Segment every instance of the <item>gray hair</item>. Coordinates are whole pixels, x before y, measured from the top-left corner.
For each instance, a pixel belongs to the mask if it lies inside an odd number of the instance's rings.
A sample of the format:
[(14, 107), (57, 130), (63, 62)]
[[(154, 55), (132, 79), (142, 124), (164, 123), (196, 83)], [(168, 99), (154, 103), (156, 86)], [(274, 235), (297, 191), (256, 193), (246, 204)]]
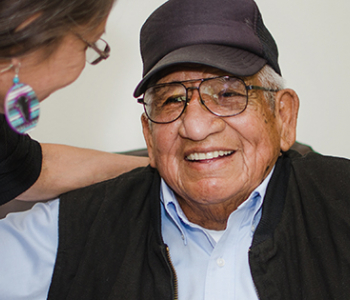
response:
[[(258, 79), (263, 87), (267, 87), (273, 89), (280, 90), (285, 88), (285, 80), (278, 74), (268, 65), (265, 65), (258, 73), (257, 75)], [(275, 104), (275, 93), (273, 92), (269, 92), (265, 91), (264, 94), (265, 99), (269, 104), (272, 110), (274, 110)]]

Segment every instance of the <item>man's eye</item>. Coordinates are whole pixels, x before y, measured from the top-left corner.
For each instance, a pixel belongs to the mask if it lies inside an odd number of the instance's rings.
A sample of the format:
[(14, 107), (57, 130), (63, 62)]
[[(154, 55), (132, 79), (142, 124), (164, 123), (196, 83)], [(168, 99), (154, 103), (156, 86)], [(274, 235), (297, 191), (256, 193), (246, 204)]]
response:
[(245, 96), (240, 93), (236, 91), (226, 91), (224, 92), (223, 92), (219, 95), (222, 97), (228, 98), (233, 97), (238, 97)]
[(164, 101), (163, 105), (165, 105), (177, 103), (181, 103), (185, 101), (186, 101), (186, 97), (184, 96), (173, 96), (168, 98)]

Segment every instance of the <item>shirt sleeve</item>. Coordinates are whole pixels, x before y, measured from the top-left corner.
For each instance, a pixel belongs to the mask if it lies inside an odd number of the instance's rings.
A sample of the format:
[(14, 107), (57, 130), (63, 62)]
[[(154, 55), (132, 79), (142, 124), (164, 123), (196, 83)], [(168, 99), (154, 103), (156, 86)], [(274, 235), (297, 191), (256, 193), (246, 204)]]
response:
[(0, 299), (22, 300), (27, 299), (46, 300), (50, 285), (57, 253), (58, 241), (58, 222), (59, 200), (54, 200), (46, 203), (38, 203), (29, 211), (8, 214), (6, 218), (0, 220)]
[(4, 204), (18, 196), (32, 186), (40, 175), (42, 162), (42, 153), (40, 144), (32, 139), (27, 135), (21, 135), (12, 130), (7, 123), (4, 115), (0, 113), (0, 205)]

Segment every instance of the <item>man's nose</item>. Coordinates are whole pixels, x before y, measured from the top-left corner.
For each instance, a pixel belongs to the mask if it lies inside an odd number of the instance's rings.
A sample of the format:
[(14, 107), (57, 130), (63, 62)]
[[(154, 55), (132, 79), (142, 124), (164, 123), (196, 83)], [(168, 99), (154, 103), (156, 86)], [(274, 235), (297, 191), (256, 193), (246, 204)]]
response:
[(208, 111), (206, 107), (202, 103), (199, 94), (198, 88), (195, 87), (188, 90), (188, 97), (187, 106), (181, 118), (182, 124), (179, 130), (179, 133), (182, 137), (197, 141), (203, 140), (210, 135), (220, 132), (225, 128), (226, 124), (223, 119), (215, 115)]

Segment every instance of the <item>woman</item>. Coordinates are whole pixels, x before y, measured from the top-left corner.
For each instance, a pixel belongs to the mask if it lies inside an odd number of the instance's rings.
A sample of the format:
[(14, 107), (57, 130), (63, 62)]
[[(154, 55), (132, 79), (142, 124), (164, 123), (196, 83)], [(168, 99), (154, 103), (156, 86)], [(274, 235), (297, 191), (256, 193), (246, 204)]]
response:
[[(0, 6), (0, 205), (16, 198), (24, 200), (42, 200), (52, 198), (64, 192), (110, 178), (135, 167), (148, 164), (148, 159), (113, 154), (97, 151), (60, 145), (40, 144), (30, 138), (26, 133), (28, 128), (34, 127), (38, 117), (30, 115), (32, 110), (38, 112), (38, 101), (42, 101), (53, 92), (75, 81), (85, 66), (85, 59), (93, 65), (109, 57), (109, 45), (100, 38), (105, 29), (106, 20), (115, 0), (2, 0)], [(24, 120), (19, 127), (15, 118)], [(20, 86), (24, 90), (20, 96), (17, 91)]]

